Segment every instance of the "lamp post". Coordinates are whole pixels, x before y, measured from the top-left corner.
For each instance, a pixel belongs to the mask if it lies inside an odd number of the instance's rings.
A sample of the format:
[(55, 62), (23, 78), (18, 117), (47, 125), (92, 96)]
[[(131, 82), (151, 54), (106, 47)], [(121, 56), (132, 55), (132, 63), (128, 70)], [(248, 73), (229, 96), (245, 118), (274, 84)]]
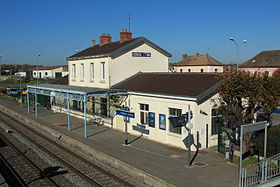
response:
[(0, 77), (1, 75), (1, 64), (2, 66), (1, 61), (3, 57), (4, 56), (0, 55)]
[[(237, 61), (236, 65), (237, 63), (237, 70), (238, 72), (238, 67), (239, 53), (239, 47), (237, 42), (236, 39), (235, 39), (232, 37), (230, 37), (229, 40), (233, 42), (235, 44), (236, 48)], [(242, 40), (242, 43), (247, 43), (247, 40)]]
[(38, 110), (37, 99), (37, 94), (38, 80), (39, 72), (38, 74), (39, 70), (39, 59), (41, 55), (42, 54), (38, 54), (37, 59), (37, 76), (36, 83), (35, 98), (35, 116), (37, 117)]

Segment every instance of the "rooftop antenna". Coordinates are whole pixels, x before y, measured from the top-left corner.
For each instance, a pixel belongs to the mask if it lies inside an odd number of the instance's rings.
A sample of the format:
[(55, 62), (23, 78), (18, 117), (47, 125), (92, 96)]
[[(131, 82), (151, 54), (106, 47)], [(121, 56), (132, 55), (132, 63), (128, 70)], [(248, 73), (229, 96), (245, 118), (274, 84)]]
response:
[(130, 27), (132, 18), (132, 14), (130, 13), (128, 13), (128, 25), (129, 23), (128, 28), (130, 32)]

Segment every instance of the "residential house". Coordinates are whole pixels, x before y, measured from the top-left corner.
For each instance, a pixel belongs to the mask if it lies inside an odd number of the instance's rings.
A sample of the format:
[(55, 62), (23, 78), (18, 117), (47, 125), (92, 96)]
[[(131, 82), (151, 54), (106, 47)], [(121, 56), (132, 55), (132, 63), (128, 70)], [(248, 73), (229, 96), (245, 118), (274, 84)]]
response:
[(189, 56), (186, 54), (182, 55), (182, 60), (178, 62), (173, 65), (173, 70), (176, 72), (202, 72), (200, 73), (207, 72), (211, 72), (222, 73), (223, 71), (223, 65), (218, 61), (212, 57), (207, 54), (209, 53), (204, 54), (204, 55), (197, 53), (195, 55)]
[(46, 79), (55, 79), (63, 77), (67, 75), (68, 75), (68, 66), (65, 66), (61, 65), (59, 66), (51, 66), (37, 67), (32, 70), (32, 74), (33, 78)]
[(269, 73), (267, 74), (272, 75), (276, 70), (280, 68), (280, 50), (270, 50), (268, 51), (263, 51), (248, 60), (239, 66), (239, 69), (244, 71), (248, 71), (253, 73), (256, 72)]

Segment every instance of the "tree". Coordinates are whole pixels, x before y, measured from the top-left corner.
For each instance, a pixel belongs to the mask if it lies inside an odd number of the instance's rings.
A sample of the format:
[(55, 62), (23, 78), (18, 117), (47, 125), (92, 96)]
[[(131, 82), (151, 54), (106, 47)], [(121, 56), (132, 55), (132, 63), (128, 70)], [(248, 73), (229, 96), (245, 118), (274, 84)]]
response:
[[(280, 69), (270, 76), (266, 73), (253, 73), (242, 71), (227, 73), (223, 74), (219, 76), (220, 82), (220, 86), (218, 90), (219, 96), (218, 102), (216, 106), (223, 117), (228, 126), (232, 127), (233, 133), (227, 133), (228, 137), (235, 145), (239, 145), (239, 141), (240, 137), (236, 137), (236, 130), (240, 129), (241, 125), (244, 125), (256, 121), (257, 115), (261, 108), (264, 120), (270, 121), (270, 115), (280, 103)], [(245, 151), (249, 147), (248, 145), (250, 140), (251, 134), (248, 134), (245, 138)]]

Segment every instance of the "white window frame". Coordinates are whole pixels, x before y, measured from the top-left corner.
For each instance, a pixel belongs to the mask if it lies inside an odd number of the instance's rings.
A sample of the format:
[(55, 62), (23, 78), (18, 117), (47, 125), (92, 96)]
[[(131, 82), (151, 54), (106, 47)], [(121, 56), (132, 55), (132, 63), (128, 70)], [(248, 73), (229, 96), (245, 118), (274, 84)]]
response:
[(80, 79), (83, 80), (84, 80), (84, 76), (85, 78), (84, 73), (84, 63), (81, 63), (80, 70)]
[(92, 63), (94, 62), (90, 63), (90, 80), (94, 80), (94, 63)]
[(105, 80), (105, 62), (100, 62), (100, 78), (101, 80)]
[(73, 79), (76, 79), (76, 64), (72, 64), (72, 71)]
[(141, 103), (139, 104), (140, 114), (140, 124), (148, 125), (149, 121), (149, 104), (145, 104)]
[[(169, 117), (178, 117), (182, 115), (182, 109), (176, 108), (169, 108)], [(178, 127), (174, 128), (169, 120), (169, 132), (178, 134), (182, 134), (182, 127)], [(175, 113), (171, 113), (171, 111), (173, 112)]]

